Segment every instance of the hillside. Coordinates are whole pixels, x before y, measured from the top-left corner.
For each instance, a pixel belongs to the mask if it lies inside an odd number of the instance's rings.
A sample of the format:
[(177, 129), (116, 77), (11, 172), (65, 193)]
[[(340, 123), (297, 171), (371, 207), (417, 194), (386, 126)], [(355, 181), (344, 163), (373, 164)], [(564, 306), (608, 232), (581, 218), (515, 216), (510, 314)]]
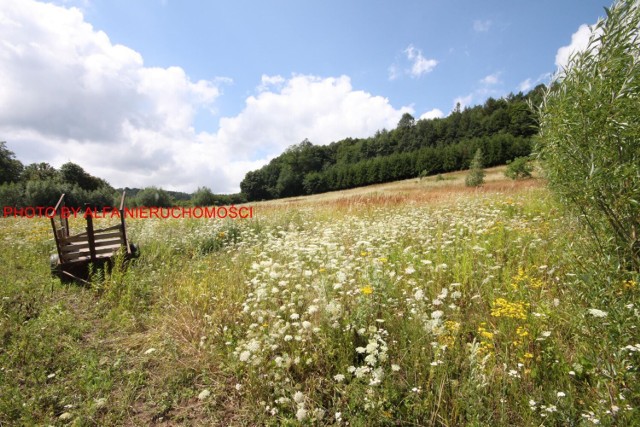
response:
[[(0, 221), (0, 238), (14, 240), (14, 250), (0, 253), (2, 328), (0, 423), (51, 424), (73, 420), (81, 423), (147, 425), (278, 425), (302, 422), (327, 425), (347, 421), (352, 425), (395, 424), (566, 425), (589, 419), (608, 425), (628, 425), (637, 416), (638, 372), (625, 369), (636, 351), (637, 334), (632, 307), (639, 302), (637, 283), (604, 275), (584, 281), (576, 276), (574, 244), (584, 241), (572, 217), (563, 215), (540, 180), (507, 181), (501, 168), (488, 169), (487, 184), (475, 190), (465, 186), (462, 173), (396, 182), (333, 193), (257, 203), (255, 219), (238, 221), (184, 219), (127, 221), (129, 236), (142, 250), (136, 264), (94, 277), (91, 289), (50, 280), (47, 261), (53, 245), (47, 220), (7, 219)], [(604, 290), (591, 287), (590, 282), (608, 277), (612, 285)], [(602, 365), (622, 374), (610, 377)]]

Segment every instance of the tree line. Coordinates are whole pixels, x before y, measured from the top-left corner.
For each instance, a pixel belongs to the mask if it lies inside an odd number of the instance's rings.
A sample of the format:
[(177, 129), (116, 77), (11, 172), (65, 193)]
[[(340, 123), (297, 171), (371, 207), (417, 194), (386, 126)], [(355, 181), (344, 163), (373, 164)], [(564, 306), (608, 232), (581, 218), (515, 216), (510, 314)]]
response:
[(125, 202), (127, 207), (145, 206), (149, 207), (196, 206), (228, 205), (242, 203), (246, 201), (242, 194), (214, 194), (208, 187), (200, 187), (193, 194), (164, 190), (158, 187), (114, 189), (106, 180), (94, 176), (85, 171), (81, 166), (71, 162), (65, 163), (58, 169), (44, 162), (31, 164), (24, 166), (6, 146), (6, 142), (0, 142), (0, 206), (9, 206), (19, 208), (34, 206), (55, 206), (61, 195), (65, 193), (65, 204), (69, 207), (83, 208), (88, 205), (95, 208), (110, 207), (119, 207), (122, 190), (126, 191), (127, 195)]
[(359, 139), (349, 138), (323, 146), (312, 144), (308, 139), (290, 147), (282, 154), (260, 169), (247, 173), (241, 184), (241, 190), (249, 201), (262, 200), (311, 194), (446, 172), (467, 169), (477, 149), (482, 149), (485, 166), (501, 165), (531, 152), (532, 138), (538, 131), (537, 116), (528, 105), (540, 105), (545, 88), (542, 84), (526, 94), (520, 93), (499, 99), (489, 98), (484, 104), (462, 110), (458, 104), (447, 118), (415, 120), (409, 113), (403, 115), (395, 129), (378, 131), (373, 137)]

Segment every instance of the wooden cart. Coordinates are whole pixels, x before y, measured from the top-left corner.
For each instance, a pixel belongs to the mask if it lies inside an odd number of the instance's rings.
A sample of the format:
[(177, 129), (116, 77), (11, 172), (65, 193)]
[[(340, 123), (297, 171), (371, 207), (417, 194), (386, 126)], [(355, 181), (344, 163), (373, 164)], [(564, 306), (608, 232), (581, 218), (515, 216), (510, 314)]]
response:
[(122, 248), (126, 260), (138, 256), (138, 251), (136, 246), (128, 241), (125, 222), (124, 208), (125, 192), (123, 192), (119, 209), (120, 224), (102, 229), (94, 229), (92, 215), (85, 214), (86, 224), (86, 231), (70, 236), (68, 216), (69, 210), (65, 210), (64, 193), (56, 204), (54, 215), (50, 218), (57, 250), (57, 254), (51, 256), (51, 269), (53, 274), (66, 281), (74, 280), (88, 284), (90, 264), (95, 268), (102, 268), (106, 265), (111, 266), (116, 253)]

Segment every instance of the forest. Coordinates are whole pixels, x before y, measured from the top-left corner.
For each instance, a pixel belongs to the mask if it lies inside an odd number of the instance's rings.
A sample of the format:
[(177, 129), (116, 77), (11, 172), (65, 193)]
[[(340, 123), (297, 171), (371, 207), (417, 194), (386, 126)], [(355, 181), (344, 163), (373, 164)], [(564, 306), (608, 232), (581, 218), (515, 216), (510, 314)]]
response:
[(546, 86), (540, 85), (527, 93), (512, 94), (500, 99), (488, 98), (484, 104), (460, 110), (460, 104), (445, 118), (415, 120), (412, 115), (405, 113), (394, 130), (379, 130), (373, 137), (360, 139), (349, 138), (326, 145), (315, 145), (307, 139), (291, 147), (260, 169), (247, 173), (241, 184), (241, 191), (249, 201), (264, 200), (318, 193), (467, 169), (476, 150), (480, 147), (484, 155), (484, 166), (493, 166), (503, 164), (515, 158), (530, 155), (533, 137), (539, 131), (536, 115), (531, 106), (539, 106)]
[(520, 93), (497, 99), (489, 98), (481, 105), (461, 109), (459, 104), (446, 118), (416, 120), (412, 115), (405, 113), (394, 130), (382, 129), (370, 138), (349, 138), (326, 145), (315, 145), (307, 139), (294, 145), (260, 169), (248, 172), (240, 185), (241, 194), (215, 194), (206, 186), (199, 187), (193, 194), (168, 191), (156, 187), (115, 189), (104, 179), (92, 176), (79, 165), (69, 162), (57, 169), (47, 163), (34, 163), (24, 166), (6, 147), (6, 143), (0, 141), (0, 204), (4, 206), (54, 206), (61, 194), (65, 193), (69, 206), (114, 206), (123, 190), (127, 190), (129, 206), (218, 205), (314, 194), (416, 177), (420, 177), (467, 169), (475, 152), (481, 148), (485, 167), (504, 164), (516, 158), (530, 155), (533, 137), (538, 133), (537, 115), (532, 106), (539, 106), (546, 87), (540, 85), (526, 94)]

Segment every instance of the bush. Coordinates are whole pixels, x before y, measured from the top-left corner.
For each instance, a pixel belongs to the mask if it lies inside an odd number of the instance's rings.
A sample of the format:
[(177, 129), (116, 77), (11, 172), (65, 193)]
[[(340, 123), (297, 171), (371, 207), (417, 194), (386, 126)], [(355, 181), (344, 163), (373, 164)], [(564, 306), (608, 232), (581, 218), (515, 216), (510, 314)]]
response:
[(173, 201), (171, 197), (165, 190), (155, 187), (148, 187), (137, 193), (136, 198), (136, 205), (142, 207), (173, 207)]
[(560, 74), (545, 95), (540, 113), (541, 124), (537, 150), (551, 187), (586, 223), (601, 255), (606, 258), (614, 255), (623, 268), (640, 269), (640, 114), (640, 43), (640, 7), (636, 1), (624, 0), (616, 2), (608, 11), (606, 19), (597, 23), (586, 49), (572, 56), (566, 69)]
[(8, 206), (15, 207), (25, 207), (24, 190), (24, 185), (21, 183), (5, 183), (0, 185), (0, 207)]
[(199, 187), (195, 193), (194, 192), (191, 199), (193, 206), (210, 206), (214, 205), (216, 201), (215, 196), (209, 188), (205, 187)]
[(507, 168), (504, 175), (514, 180), (520, 179), (531, 178), (533, 169), (529, 157), (517, 157), (512, 161), (507, 163)]
[(483, 157), (481, 149), (478, 149), (475, 154), (470, 164), (470, 169), (469, 173), (465, 179), (466, 186), (474, 187), (481, 186), (484, 182), (485, 172), (483, 168)]

